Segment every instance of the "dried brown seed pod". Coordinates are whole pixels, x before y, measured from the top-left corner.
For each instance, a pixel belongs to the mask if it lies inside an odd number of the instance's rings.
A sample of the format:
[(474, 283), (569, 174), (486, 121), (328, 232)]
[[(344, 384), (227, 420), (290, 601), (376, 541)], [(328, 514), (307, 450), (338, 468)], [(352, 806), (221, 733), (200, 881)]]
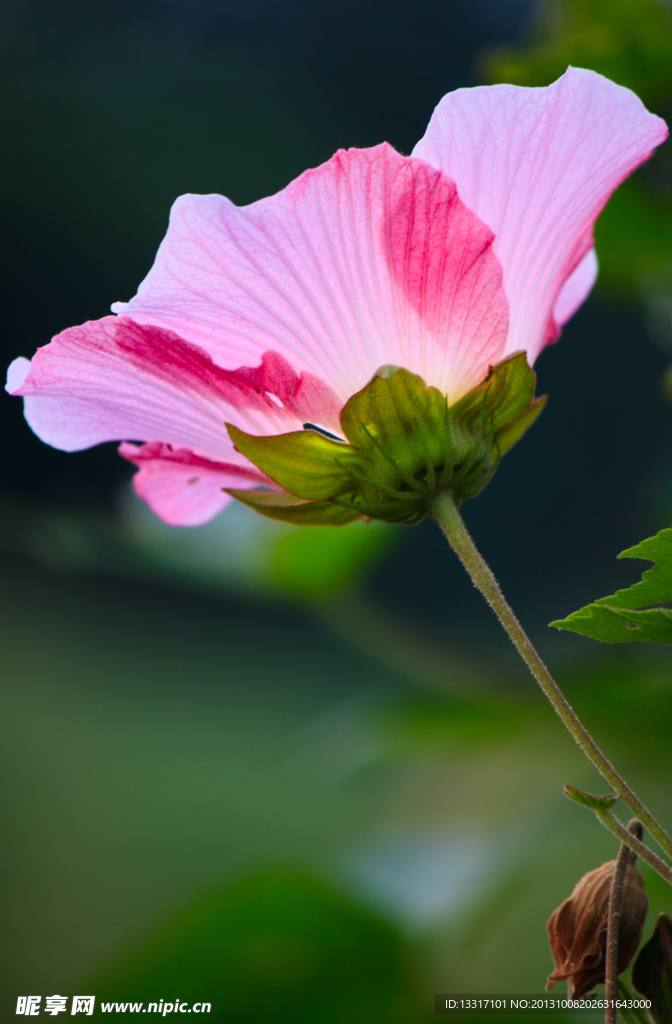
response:
[[(589, 872), (578, 882), (571, 895), (554, 912), (548, 920), (549, 939), (555, 966), (546, 983), (547, 991), (557, 982), (567, 980), (569, 998), (581, 999), (597, 985), (605, 982), (605, 957), (610, 889), (616, 861), (612, 860)], [(624, 971), (633, 957), (639, 943), (648, 907), (648, 897), (641, 874), (634, 863), (629, 863), (625, 874), (619, 930), (618, 973)]]

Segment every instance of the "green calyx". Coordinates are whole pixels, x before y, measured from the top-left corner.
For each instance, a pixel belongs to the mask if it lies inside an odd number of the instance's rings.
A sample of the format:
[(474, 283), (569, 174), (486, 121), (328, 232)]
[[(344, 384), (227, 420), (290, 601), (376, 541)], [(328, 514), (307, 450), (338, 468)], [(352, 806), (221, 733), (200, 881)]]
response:
[(361, 517), (406, 524), (418, 523), (427, 513), (427, 501), (438, 491), (449, 490), (457, 501), (476, 495), (490, 480), (501, 456), (520, 438), (542, 409), (546, 399), (534, 399), (535, 374), (528, 365), (526, 355), (521, 351), (492, 367), (486, 380), (449, 408), (446, 397), (436, 388), (427, 386), (420, 377), (402, 368), (385, 367), (358, 393), (348, 400), (341, 413), (341, 426), (347, 442), (331, 439), (313, 429), (263, 437), (249, 435), (227, 423), (228, 432), (237, 449), (280, 487), (283, 491), (226, 489), (229, 494), (266, 516), (300, 525), (342, 525)]
[(602, 796), (598, 796), (587, 793), (567, 783), (564, 787), (564, 794), (570, 799), (579, 804), (595, 811), (602, 811), (609, 810), (617, 802), (619, 798), (617, 794), (613, 794)]

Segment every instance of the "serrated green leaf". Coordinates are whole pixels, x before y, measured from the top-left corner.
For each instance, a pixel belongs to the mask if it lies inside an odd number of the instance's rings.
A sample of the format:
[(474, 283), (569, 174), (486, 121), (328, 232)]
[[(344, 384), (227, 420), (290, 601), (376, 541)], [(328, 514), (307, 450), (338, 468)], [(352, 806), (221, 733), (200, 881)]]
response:
[(672, 1024), (672, 920), (666, 913), (661, 913), (658, 917), (652, 936), (640, 950), (632, 970), (632, 984), (639, 994), (651, 1000), (652, 1005), (648, 1012), (655, 1024)]
[(561, 620), (554, 621), (550, 625), (608, 643), (617, 643), (637, 641), (672, 644), (672, 611), (665, 608), (653, 608), (645, 607), (656, 603), (672, 601), (672, 529), (664, 529), (654, 536), (622, 552), (618, 558), (639, 558), (654, 561), (654, 566), (643, 573), (642, 580), (627, 588), (619, 590), (613, 595), (599, 599)]
[(607, 643), (619, 643), (636, 641), (672, 644), (672, 611), (662, 608), (650, 609), (642, 611), (621, 609), (595, 603), (573, 613), (565, 619), (551, 622), (550, 626), (571, 631)]
[(672, 529), (664, 529), (655, 535), (620, 553), (617, 558), (637, 558), (653, 561), (655, 566), (643, 572), (641, 581), (626, 589), (617, 591), (612, 597), (597, 600), (596, 604), (607, 604), (612, 607), (629, 608), (640, 608), (656, 604), (672, 601)]
[(312, 429), (262, 437), (248, 434), (227, 423), (227, 430), (236, 448), (276, 483), (291, 493), (308, 500), (324, 500), (353, 489), (353, 482), (339, 463), (352, 458), (353, 454), (350, 446), (327, 438)]

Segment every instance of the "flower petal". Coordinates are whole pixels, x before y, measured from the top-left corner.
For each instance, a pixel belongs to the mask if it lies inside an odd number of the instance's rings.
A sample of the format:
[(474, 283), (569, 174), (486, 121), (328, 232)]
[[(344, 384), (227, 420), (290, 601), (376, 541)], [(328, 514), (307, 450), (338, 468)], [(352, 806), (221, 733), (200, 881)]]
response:
[(323, 425), (338, 424), (338, 401), (326, 385), (309, 374), (299, 374), (276, 353), (264, 353), (259, 367), (241, 367), (228, 371), (216, 366), (207, 353), (171, 332), (152, 326), (138, 324), (128, 317), (109, 317), (66, 330), (37, 352), (31, 363), (24, 359), (16, 360), (9, 369), (7, 390), (25, 396), (26, 416), (34, 432), (49, 444), (71, 452), (109, 440), (160, 440), (175, 447), (185, 447), (226, 462), (241, 463), (242, 457), (234, 452), (224, 425), (227, 421), (257, 433), (279, 433), (299, 427), (305, 419)]
[(133, 481), (136, 492), (160, 518), (170, 525), (181, 526), (199, 526), (213, 518), (232, 500), (223, 490), (224, 487), (247, 488), (270, 483), (261, 473), (232, 465), (219, 464), (197, 456), (186, 449), (173, 449), (166, 444), (152, 443), (141, 446), (125, 443), (120, 446), (119, 453), (140, 468)]
[[(526, 88), (507, 85), (462, 89), (445, 96), (438, 105), (423, 138), (412, 152), (455, 180), (461, 198), (496, 233), (495, 249), (503, 267), (511, 320), (506, 351), (526, 350), (532, 364), (543, 344), (558, 335), (552, 313), (557, 302), (564, 318), (582, 292), (574, 287), (580, 279), (584, 288), (589, 283), (589, 264), (581, 265), (592, 246), (591, 227), (614, 189), (665, 139), (668, 130), (660, 118), (648, 113), (636, 95), (589, 70), (571, 68), (549, 88)], [(582, 267), (571, 289), (571, 301), (561, 291), (573, 272)]]
[(565, 324), (574, 314), (583, 303), (590, 293), (598, 275), (598, 262), (594, 248), (591, 248), (565, 282), (555, 302), (553, 310), (553, 319), (558, 328)]
[(342, 151), (317, 169), (307, 171), (279, 194), (240, 209), (221, 196), (182, 196), (173, 206), (169, 229), (150, 272), (132, 301), (112, 307), (140, 322), (159, 325), (206, 349), (220, 367), (257, 362), (263, 351), (274, 350), (296, 368), (329, 382), (342, 403), (365, 385), (379, 366), (393, 362), (420, 374), (429, 383), (458, 396), (480, 380), (503, 353), (507, 315), (499, 265), (491, 250), (492, 233), (463, 205), (452, 182), (422, 161), (402, 157), (386, 144), (371, 149)]

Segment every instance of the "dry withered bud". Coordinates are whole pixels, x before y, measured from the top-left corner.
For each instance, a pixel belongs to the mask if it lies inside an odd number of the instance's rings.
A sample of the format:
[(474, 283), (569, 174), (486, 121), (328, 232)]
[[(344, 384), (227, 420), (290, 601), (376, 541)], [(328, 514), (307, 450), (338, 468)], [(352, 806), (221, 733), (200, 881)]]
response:
[[(548, 925), (549, 939), (555, 966), (546, 983), (547, 991), (557, 982), (567, 980), (569, 998), (581, 999), (597, 985), (605, 982), (605, 957), (610, 889), (616, 861), (612, 860), (589, 872), (579, 881), (572, 893), (549, 918)], [(626, 969), (636, 950), (639, 943), (648, 907), (648, 897), (641, 874), (633, 863), (629, 863), (625, 874), (620, 921), (617, 970), (619, 974)]]

